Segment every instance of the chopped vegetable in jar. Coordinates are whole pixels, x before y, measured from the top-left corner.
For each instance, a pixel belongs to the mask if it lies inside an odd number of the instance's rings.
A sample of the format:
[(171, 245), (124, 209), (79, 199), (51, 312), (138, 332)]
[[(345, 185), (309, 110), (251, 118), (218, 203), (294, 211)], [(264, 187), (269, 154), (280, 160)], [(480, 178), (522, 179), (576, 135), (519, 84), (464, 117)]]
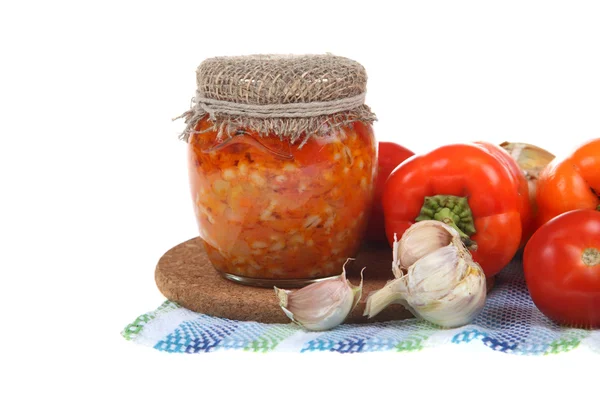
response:
[(206, 250), (213, 265), (222, 272), (245, 277), (273, 279), (318, 278), (340, 274), (347, 258), (355, 256), (362, 241), (371, 204), (376, 170), (376, 145), (371, 125), (356, 122), (325, 137), (312, 136), (302, 145), (303, 138), (292, 144), (288, 139), (274, 135), (262, 136), (252, 132), (239, 130), (235, 136), (220, 138), (206, 117), (195, 127), (200, 133), (190, 136), (189, 147), (191, 188), (201, 237), (206, 241)]

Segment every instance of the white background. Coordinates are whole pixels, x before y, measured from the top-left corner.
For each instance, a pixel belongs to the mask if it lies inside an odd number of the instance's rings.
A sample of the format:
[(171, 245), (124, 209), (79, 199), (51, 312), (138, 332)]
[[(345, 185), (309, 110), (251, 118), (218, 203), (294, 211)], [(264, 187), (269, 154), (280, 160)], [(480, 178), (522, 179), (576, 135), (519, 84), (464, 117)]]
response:
[(579, 352), (551, 357), (510, 357), (483, 349), (467, 353), (461, 346), (412, 354), (322, 355), (237, 354), (169, 355), (124, 341), (118, 332), (136, 316), (157, 307), (163, 300), (152, 277), (157, 259), (172, 246), (197, 235), (188, 188), (185, 145), (176, 138), (184, 123), (170, 120), (187, 109), (195, 88), (195, 68), (205, 57), (257, 53), (332, 53), (356, 59), (366, 67), (369, 77), (367, 102), (380, 118), (375, 127), (379, 140), (396, 141), (420, 153), (445, 143), (475, 140), (531, 142), (559, 154), (600, 133), (600, 9), (595, 2), (462, 1), (418, 2), (239, 1), (214, 0), (210, 2), (76, 2), (2, 2), (0, 6), (0, 168), (1, 364), (0, 398), (181, 398), (249, 396), (255, 392), (266, 398), (372, 397), (409, 398), (435, 393), (447, 397), (518, 397), (522, 394), (594, 395), (590, 388), (598, 366), (582, 364), (589, 358)]

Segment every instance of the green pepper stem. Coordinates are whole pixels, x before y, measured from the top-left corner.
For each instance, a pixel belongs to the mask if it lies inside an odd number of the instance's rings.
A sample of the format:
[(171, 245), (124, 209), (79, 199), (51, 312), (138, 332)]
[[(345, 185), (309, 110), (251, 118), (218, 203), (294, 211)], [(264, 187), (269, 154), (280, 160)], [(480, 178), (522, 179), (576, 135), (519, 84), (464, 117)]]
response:
[(465, 246), (471, 250), (477, 250), (477, 244), (470, 238), (476, 231), (471, 210), (466, 197), (462, 197), (450, 195), (437, 195), (435, 196), (425, 197), (424, 202), (419, 215), (415, 220), (417, 222), (425, 220), (436, 220), (445, 223), (455, 229), (459, 234)]

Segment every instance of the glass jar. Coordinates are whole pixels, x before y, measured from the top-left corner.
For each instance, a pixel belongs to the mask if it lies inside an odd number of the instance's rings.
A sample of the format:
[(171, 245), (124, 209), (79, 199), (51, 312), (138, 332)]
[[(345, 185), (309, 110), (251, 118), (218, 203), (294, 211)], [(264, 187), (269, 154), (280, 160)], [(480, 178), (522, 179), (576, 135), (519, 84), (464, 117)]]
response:
[(189, 172), (192, 195), (200, 233), (210, 260), (216, 269), (226, 278), (250, 285), (290, 287), (300, 286), (318, 279), (340, 274), (347, 259), (355, 256), (363, 238), (372, 201), (377, 163), (376, 143), (371, 125), (367, 123), (353, 122), (324, 136), (312, 136), (304, 141), (302, 136), (292, 144), (289, 138), (276, 135), (261, 135), (248, 129), (238, 129), (235, 134), (221, 139), (206, 116), (195, 125), (195, 130), (202, 133), (191, 135), (189, 139)]

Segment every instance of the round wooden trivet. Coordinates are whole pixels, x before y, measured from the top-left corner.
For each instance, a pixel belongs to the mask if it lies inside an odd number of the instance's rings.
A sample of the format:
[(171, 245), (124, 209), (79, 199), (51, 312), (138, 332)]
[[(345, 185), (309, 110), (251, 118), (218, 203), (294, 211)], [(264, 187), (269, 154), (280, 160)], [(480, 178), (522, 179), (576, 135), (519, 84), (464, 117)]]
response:
[[(252, 287), (232, 282), (222, 277), (212, 266), (204, 250), (202, 240), (198, 237), (177, 245), (161, 257), (156, 268), (155, 277), (158, 288), (164, 296), (188, 309), (201, 313), (234, 320), (253, 321), (268, 323), (286, 323), (291, 322), (279, 306), (273, 289)], [(382, 288), (393, 276), (391, 270), (392, 252), (389, 246), (385, 245), (380, 247), (364, 247), (354, 261), (349, 263), (346, 267), (348, 279), (356, 286), (360, 281), (360, 270), (365, 266), (363, 289), (363, 295), (360, 302), (347, 319), (345, 323), (361, 323), (405, 319), (413, 316), (400, 305), (391, 305), (374, 318), (368, 319), (362, 315), (365, 307), (366, 298), (370, 292)]]

